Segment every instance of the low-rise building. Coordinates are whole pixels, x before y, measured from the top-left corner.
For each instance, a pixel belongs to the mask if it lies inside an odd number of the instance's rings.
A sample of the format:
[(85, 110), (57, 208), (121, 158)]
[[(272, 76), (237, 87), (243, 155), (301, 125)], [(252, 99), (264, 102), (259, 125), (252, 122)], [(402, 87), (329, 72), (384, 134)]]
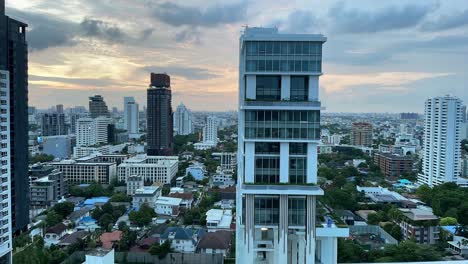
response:
[(116, 230), (117, 231), (103, 233), (100, 237), (99, 239), (102, 244), (102, 248), (107, 249), (112, 249), (114, 245), (120, 241), (122, 237), (122, 231)]
[(397, 177), (405, 173), (409, 173), (413, 171), (413, 160), (411, 156), (391, 154), (392, 153), (374, 152), (374, 163), (379, 167), (386, 177)]
[(127, 179), (131, 176), (137, 175), (143, 177), (144, 181), (149, 181), (155, 183), (161, 183), (163, 184), (170, 183), (172, 178), (177, 174), (178, 168), (178, 156), (155, 156), (139, 155), (128, 159), (118, 166), (118, 177), (119, 181), (127, 182)]
[(62, 176), (62, 172), (54, 168), (48, 175), (38, 178), (34, 180), (30, 183), (30, 202), (32, 206), (44, 207), (48, 207), (54, 204), (58, 201), (63, 197), (68, 194), (68, 188), (66, 179)]
[(170, 197), (174, 198), (178, 198), (182, 199), (180, 206), (182, 208), (191, 209), (194, 200), (193, 193), (189, 192), (172, 192), (172, 188), (171, 191), (168, 195)]
[(212, 155), (213, 158), (220, 161), (220, 166), (222, 171), (225, 171), (232, 172), (236, 169), (237, 165), (237, 152), (213, 152)]
[(158, 215), (162, 215), (176, 217), (179, 215), (181, 203), (182, 203), (182, 199), (170, 197), (161, 196), (156, 200), (155, 205), (155, 211)]
[(105, 155), (115, 153), (119, 153), (129, 144), (125, 143), (121, 143), (123, 144), (113, 145), (89, 146), (78, 146), (74, 147), (73, 151), (73, 155), (75, 158), (79, 158), (88, 156), (96, 154), (103, 154)]
[(230, 210), (215, 209), (211, 209), (206, 212), (206, 225), (209, 232), (212, 232), (220, 230), (229, 230), (231, 229), (232, 219), (232, 211)]
[(134, 175), (127, 178), (127, 193), (128, 195), (132, 195), (136, 192), (134, 191), (141, 188), (144, 186), (144, 180), (142, 176)]
[(432, 212), (428, 210), (418, 209), (398, 209), (403, 213), (403, 217), (398, 223), (401, 228), (403, 235), (404, 240), (415, 240), (415, 242), (422, 244), (434, 244), (438, 241), (439, 237), (439, 228), (438, 224), (439, 218), (432, 213)]
[(67, 227), (64, 223), (60, 223), (48, 228), (45, 233), (44, 236), (44, 240), (45, 246), (49, 247), (49, 246), (58, 244), (63, 237), (64, 237), (66, 233)]
[(153, 208), (155, 207), (156, 202), (158, 198), (161, 194), (161, 188), (157, 186), (145, 186), (143, 187), (138, 189), (134, 191), (132, 205), (135, 208), (139, 208), (145, 203), (149, 206)]
[(210, 232), (203, 236), (199, 243), (197, 247), (200, 253), (211, 254), (221, 254), (225, 257), (229, 254), (231, 246), (232, 238), (232, 233), (228, 231), (216, 231), (214, 232)]
[(449, 249), (460, 255), (464, 257), (467, 257), (468, 255), (468, 239), (465, 238), (460, 236), (453, 236), (453, 240), (451, 241), (447, 241), (448, 245), (449, 245)]
[(116, 171), (117, 167), (115, 163), (107, 162), (109, 163), (96, 163), (80, 162), (73, 160), (64, 160), (57, 162), (51, 162), (50, 165), (61, 171), (63, 173), (63, 177), (66, 179), (69, 184), (92, 183), (109, 184), (112, 179), (116, 177)]
[(199, 240), (205, 235), (205, 231), (203, 229), (199, 229), (193, 230), (188, 228), (176, 227), (168, 227), (165, 231), (160, 238), (160, 243), (162, 244), (168, 240), (171, 242), (171, 248), (177, 252), (188, 253), (195, 253)]

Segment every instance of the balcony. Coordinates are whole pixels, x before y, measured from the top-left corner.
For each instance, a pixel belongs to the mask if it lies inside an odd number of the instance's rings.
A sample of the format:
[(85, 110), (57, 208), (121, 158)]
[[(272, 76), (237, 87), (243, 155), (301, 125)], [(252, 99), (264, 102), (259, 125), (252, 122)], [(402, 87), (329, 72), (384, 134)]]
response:
[(250, 183), (244, 183), (241, 190), (242, 194), (248, 194), (271, 195), (289, 194), (294, 195), (311, 195), (318, 196), (324, 194), (323, 190), (317, 185), (314, 184), (306, 185), (282, 184), (266, 185)]
[(292, 101), (288, 100), (274, 101), (268, 101), (250, 100), (246, 99), (241, 105), (241, 109), (252, 110), (258, 109), (267, 110), (297, 110), (303, 108), (311, 109), (316, 110), (321, 110), (321, 101)]
[(256, 240), (258, 241), (254, 241), (254, 251), (265, 252), (269, 252), (267, 251), (273, 252), (274, 250), (273, 241), (271, 240)]

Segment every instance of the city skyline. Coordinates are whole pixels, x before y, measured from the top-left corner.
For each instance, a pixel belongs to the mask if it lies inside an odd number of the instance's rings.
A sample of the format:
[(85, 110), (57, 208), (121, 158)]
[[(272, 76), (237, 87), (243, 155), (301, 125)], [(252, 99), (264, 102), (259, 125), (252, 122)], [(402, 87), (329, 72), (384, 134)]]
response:
[[(90, 1), (65, 2), (52, 6), (46, 1), (7, 1), (6, 15), (28, 22), (30, 104), (42, 108), (61, 102), (67, 107), (78, 103), (85, 105), (87, 96), (101, 94), (108, 102), (109, 106), (120, 106), (123, 96), (134, 96), (136, 101), (144, 102), (147, 83), (146, 78), (150, 71), (166, 72), (173, 77), (174, 106), (183, 101), (193, 111), (223, 111), (237, 109), (237, 40), (243, 25), (250, 24), (279, 27), (282, 32), (319, 32), (328, 36), (329, 40), (324, 46), (324, 74), (321, 78), (320, 96), (327, 112), (422, 112), (425, 100), (430, 97), (450, 94), (468, 102), (468, 96), (463, 85), (468, 81), (462, 70), (468, 67), (462, 56), (468, 51), (466, 9), (462, 1), (441, 2), (437, 1), (403, 1), (388, 3), (376, 3), (369, 1), (359, 1), (359, 6), (337, 1), (314, 4), (314, 9), (305, 2), (296, 1), (284, 8), (284, 3), (233, 1), (222, 6), (213, 2), (202, 5), (196, 2), (190, 4), (171, 2), (163, 3), (147, 1), (125, 5), (123, 1), (117, 1), (111, 6)], [(130, 17), (123, 22), (120, 17)]]

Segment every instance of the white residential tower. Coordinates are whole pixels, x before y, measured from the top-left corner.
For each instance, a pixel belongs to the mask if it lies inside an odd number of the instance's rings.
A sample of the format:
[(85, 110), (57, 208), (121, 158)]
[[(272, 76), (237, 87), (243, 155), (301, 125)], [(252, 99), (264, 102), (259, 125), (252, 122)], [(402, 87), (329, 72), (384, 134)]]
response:
[(332, 223), (316, 228), (316, 198), (324, 192), (317, 184), (317, 148), (320, 141), (320, 124), (319, 77), (321, 75), (322, 45), (327, 39), (322, 35), (296, 34), (280, 34), (276, 28), (246, 28), (240, 39), (239, 91), (238, 164), (237, 208), (236, 221), (236, 262), (244, 264), (257, 263), (285, 264), (322, 263), (331, 264), (337, 262), (337, 236), (348, 236), (349, 231), (345, 228), (338, 228)]

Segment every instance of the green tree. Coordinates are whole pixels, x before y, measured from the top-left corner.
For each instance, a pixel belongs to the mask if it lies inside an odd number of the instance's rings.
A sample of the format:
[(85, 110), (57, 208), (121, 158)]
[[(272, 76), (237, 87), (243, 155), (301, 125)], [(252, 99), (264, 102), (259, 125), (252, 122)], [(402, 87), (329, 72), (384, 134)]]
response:
[(53, 155), (41, 154), (37, 154), (39, 155), (30, 156), (29, 161), (30, 164), (40, 163), (49, 162), (54, 160), (54, 156)]
[(442, 226), (447, 226), (456, 225), (458, 222), (456, 218), (450, 217), (443, 217), (445, 218), (441, 218), (440, 221), (439, 225)]
[(156, 215), (153, 208), (149, 207), (147, 204), (143, 204), (139, 209), (138, 211), (134, 211), (130, 212), (129, 216), (129, 220), (137, 225), (141, 227), (148, 225)]
[(47, 214), (45, 222), (47, 227), (53, 226), (61, 222), (64, 218), (59, 214), (53, 210), (50, 210)]
[(58, 203), (52, 207), (52, 211), (53, 210), (64, 218), (66, 217), (74, 211), (74, 209), (75, 205), (71, 202), (66, 201), (64, 202)]
[(132, 201), (132, 197), (124, 193), (120, 192), (117, 192), (113, 194), (110, 200), (110, 202), (130, 202)]
[(98, 220), (99, 227), (100, 226), (104, 228), (108, 231), (110, 231), (108, 227), (114, 223), (114, 216), (113, 218), (112, 214), (106, 213), (104, 213)]
[(166, 240), (165, 242), (159, 245), (157, 244), (153, 244), (149, 250), (148, 252), (152, 255), (154, 255), (158, 256), (159, 259), (161, 259), (165, 258), (166, 255), (171, 252), (171, 245), (169, 240)]

